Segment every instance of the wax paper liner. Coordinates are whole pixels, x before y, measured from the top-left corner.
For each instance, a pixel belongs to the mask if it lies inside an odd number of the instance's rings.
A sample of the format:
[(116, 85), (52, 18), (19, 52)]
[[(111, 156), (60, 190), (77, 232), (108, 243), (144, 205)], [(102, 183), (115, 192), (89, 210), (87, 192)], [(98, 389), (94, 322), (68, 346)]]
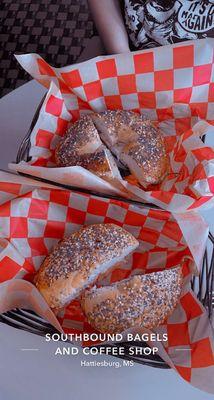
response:
[[(18, 61), (32, 76), (49, 89), (37, 123), (31, 135), (30, 162), (11, 166), (12, 169), (57, 182), (68, 184), (102, 192), (106, 194), (118, 194), (151, 202), (165, 209), (175, 212), (213, 206), (214, 175), (214, 151), (202, 143), (200, 136), (213, 129), (214, 103), (213, 98), (213, 48), (214, 38), (204, 40), (192, 41), (131, 53), (109, 56), (98, 57), (82, 63), (58, 69), (50, 66), (37, 54), (30, 54), (17, 56)], [(54, 157), (54, 149), (61, 136), (65, 133), (68, 123), (77, 120), (82, 114), (94, 111), (102, 111), (108, 109), (119, 109), (132, 110), (142, 113), (158, 123), (164, 134), (166, 146), (170, 156), (170, 171), (163, 183), (145, 188), (137, 186), (132, 176), (127, 180), (120, 181), (121, 185), (112, 186), (90, 173), (79, 167), (56, 168)]]
[[(151, 344), (159, 347), (159, 355), (185, 379), (196, 387), (209, 392), (214, 392), (212, 376), (213, 372), (213, 338), (207, 314), (188, 286), (192, 273), (197, 273), (203, 255), (208, 233), (207, 227), (202, 218), (193, 211), (183, 215), (183, 224), (188, 224), (189, 228), (188, 241), (183, 235), (175, 218), (170, 212), (142, 207), (137, 207), (129, 203), (70, 191), (44, 184), (40, 188), (38, 183), (19, 176), (0, 172), (0, 216), (1, 220), (0, 241), (0, 313), (15, 307), (31, 308), (44, 317), (59, 330), (69, 333), (93, 332), (81, 310), (79, 301), (75, 300), (56, 318), (31, 282), (36, 271), (55, 243), (68, 234), (79, 229), (84, 224), (113, 222), (123, 227), (134, 235), (140, 241), (140, 246), (133, 254), (129, 256), (125, 264), (115, 266), (114, 270), (106, 275), (99, 278), (97, 284), (108, 284), (128, 277), (134, 274), (141, 274), (181, 265), (184, 277), (184, 284), (179, 304), (169, 319), (160, 327), (153, 332), (168, 333), (168, 342)], [(142, 328), (136, 327), (136, 332), (143, 332)], [(192, 243), (187, 243), (190, 238), (194, 238)]]

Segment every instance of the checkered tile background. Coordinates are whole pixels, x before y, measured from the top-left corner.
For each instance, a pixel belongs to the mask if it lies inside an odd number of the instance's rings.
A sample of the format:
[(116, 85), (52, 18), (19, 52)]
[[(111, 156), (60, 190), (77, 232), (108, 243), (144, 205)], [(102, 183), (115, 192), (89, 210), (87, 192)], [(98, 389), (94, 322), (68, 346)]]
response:
[(74, 63), (76, 61), (84, 47), (85, 40), (93, 35), (94, 26), (88, 10), (87, 0), (45, 0), (41, 1), (33, 0), (1, 0), (0, 13), (0, 23), (1, 27), (0, 36), (0, 95), (2, 96), (29, 80), (30, 76), (18, 66), (13, 54), (27, 53), (36, 52), (45, 57), (48, 62), (58, 67)]
[[(6, 261), (2, 260), (0, 269), (1, 279), (12, 277), (16, 273), (17, 277), (23, 277), (26, 272), (35, 272), (54, 244), (63, 237), (79, 229), (83, 225), (94, 223), (115, 223), (123, 227), (139, 239), (140, 246), (123, 269), (116, 269), (108, 278), (108, 283), (128, 276), (132, 269), (136, 274), (146, 270), (152, 271), (158, 268), (169, 268), (180, 263), (184, 256), (191, 256), (179, 226), (173, 216), (169, 212), (137, 207), (128, 203), (84, 194), (80, 194), (58, 189), (37, 189), (32, 191), (19, 185), (5, 182), (0, 184), (0, 188), (2, 192), (8, 191), (8, 200), (4, 197), (0, 206), (1, 227), (0, 237), (5, 238), (23, 257), (24, 263), (18, 263), (15, 270), (10, 262), (10, 270)], [(13, 260), (18, 258), (15, 250)]]
[[(112, 222), (122, 226), (134, 235), (139, 240), (140, 245), (124, 266), (116, 269), (108, 275), (102, 283), (105, 284), (126, 278), (131, 274), (149, 272), (178, 265), (182, 265), (184, 281), (188, 278), (192, 257), (178, 225), (173, 216), (169, 212), (158, 210), (137, 207), (123, 202), (57, 189), (33, 187), (25, 183), (14, 182), (12, 176), (10, 181), (1, 176), (0, 187), (0, 215), (1, 219), (0, 244), (0, 281), (4, 282), (12, 278), (25, 278), (31, 281), (35, 270), (39, 268), (44, 258), (49, 252), (54, 244), (67, 234), (80, 229), (83, 224)], [(168, 341), (164, 344), (166, 355), (171, 361), (172, 365), (182, 377), (196, 386), (205, 389), (210, 384), (213, 364), (212, 343), (211, 334), (207, 317), (202, 307), (190, 290), (188, 284), (184, 284), (180, 302), (176, 309), (164, 325), (156, 330), (161, 333), (168, 333)], [(78, 300), (74, 300), (60, 315), (58, 319), (65, 333), (91, 332), (91, 328), (87, 322), (81, 310)], [(25, 292), (25, 288), (16, 286), (13, 291), (8, 292), (8, 296), (13, 298), (13, 304)], [(30, 299), (36, 301), (36, 295), (28, 288)], [(43, 315), (47, 312), (47, 308), (42, 307)], [(185, 354), (177, 350), (186, 348)], [(190, 227), (194, 232), (194, 223)]]
[[(84, 63), (59, 69), (54, 68), (38, 55), (27, 55), (18, 57), (19, 61), (24, 68), (49, 89), (47, 96), (40, 111), (40, 115), (31, 135), (30, 162), (25, 164), (21, 163), (16, 166), (16, 170), (50, 180), (72, 185), (73, 176), (69, 169), (69, 181), (63, 168), (55, 168), (54, 177), (49, 167), (55, 166), (54, 152), (57, 142), (64, 133), (69, 120), (75, 121), (84, 113), (93, 111), (97, 112), (109, 109), (133, 110), (141, 113), (152, 120), (158, 121), (160, 128), (163, 132), (166, 145), (170, 160), (171, 169), (163, 182), (158, 185), (152, 185), (144, 190), (133, 182), (123, 184), (130, 192), (144, 200), (152, 202), (165, 209), (176, 212), (198, 208), (213, 201), (214, 182), (213, 177), (213, 164), (214, 154), (213, 149), (205, 146), (199, 138), (209, 129), (212, 129), (214, 104), (213, 89), (213, 51), (212, 40), (205, 41), (200, 40), (177, 45), (160, 47), (140, 52), (94, 58)], [(91, 177), (88, 177), (85, 189), (89, 187)], [(79, 183), (83, 179), (79, 173)]]

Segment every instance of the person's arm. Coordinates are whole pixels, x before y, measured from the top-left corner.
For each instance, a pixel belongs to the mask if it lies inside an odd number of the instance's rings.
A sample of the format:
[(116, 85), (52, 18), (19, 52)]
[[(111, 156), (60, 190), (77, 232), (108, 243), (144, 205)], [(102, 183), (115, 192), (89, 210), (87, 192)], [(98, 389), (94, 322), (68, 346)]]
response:
[(119, 0), (88, 0), (91, 12), (95, 23), (106, 50), (109, 54), (129, 52), (130, 51), (129, 44), (128, 36), (123, 19), (122, 14), (120, 7)]

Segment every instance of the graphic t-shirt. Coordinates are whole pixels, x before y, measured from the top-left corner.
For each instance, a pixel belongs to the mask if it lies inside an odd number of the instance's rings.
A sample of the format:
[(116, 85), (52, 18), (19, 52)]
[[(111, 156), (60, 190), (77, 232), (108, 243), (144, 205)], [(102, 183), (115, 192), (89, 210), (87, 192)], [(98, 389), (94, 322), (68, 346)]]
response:
[(125, 20), (131, 43), (135, 49), (140, 49), (175, 43), (181, 41), (210, 37), (214, 37), (214, 0), (124, 0), (125, 6)]

